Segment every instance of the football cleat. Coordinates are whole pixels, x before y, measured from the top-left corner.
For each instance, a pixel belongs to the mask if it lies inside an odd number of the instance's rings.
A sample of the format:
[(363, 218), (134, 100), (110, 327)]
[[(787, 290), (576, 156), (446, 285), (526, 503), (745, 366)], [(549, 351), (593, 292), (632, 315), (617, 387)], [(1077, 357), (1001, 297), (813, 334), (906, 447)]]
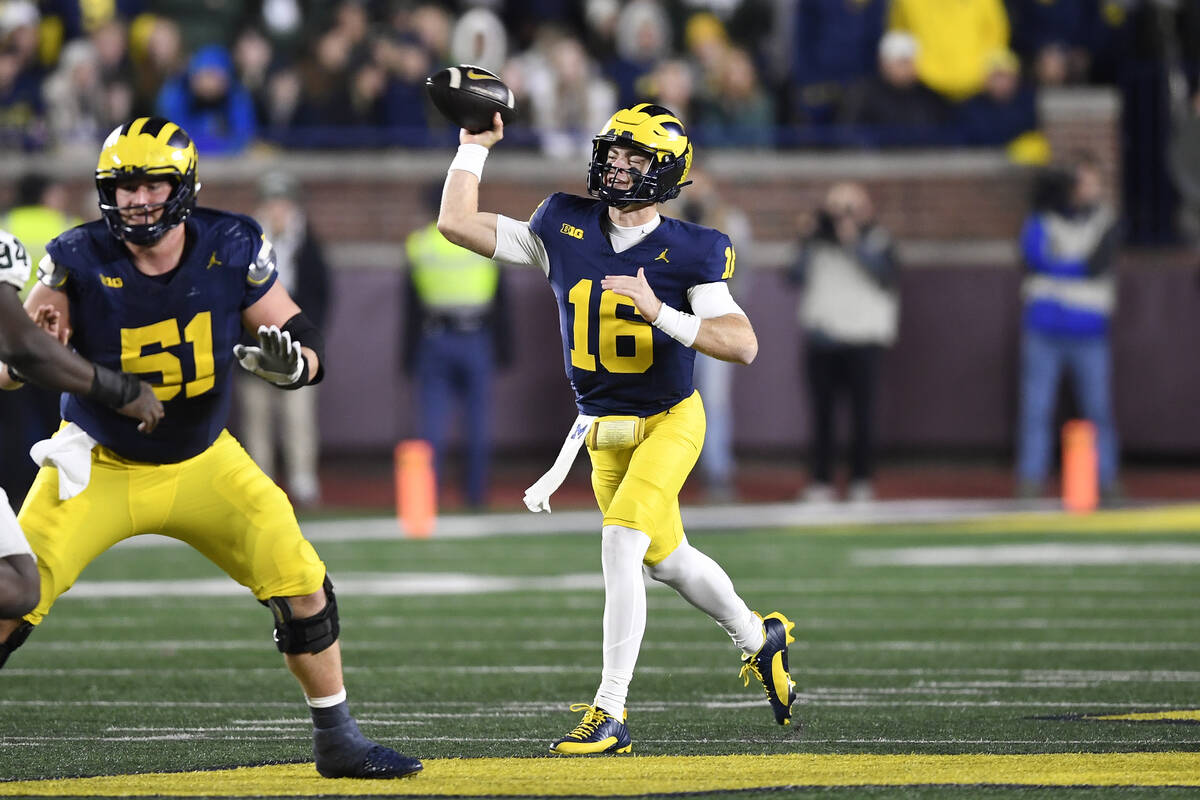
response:
[(384, 745), (374, 744), (366, 753), (361, 762), (352, 769), (344, 770), (324, 768), (318, 764), (318, 772), (324, 777), (331, 778), (390, 779), (403, 777), (420, 772), (423, 768), (422, 762), (415, 758), (404, 755)]
[(553, 743), (549, 748), (551, 753), (573, 755), (586, 755), (606, 753), (630, 753), (632, 748), (631, 739), (624, 721), (628, 717), (627, 712), (623, 713), (623, 719), (619, 720), (599, 707), (580, 703), (569, 706), (572, 712), (585, 711), (584, 715), (578, 726), (563, 738)]
[(791, 708), (796, 699), (795, 685), (788, 671), (788, 652), (787, 645), (796, 641), (791, 634), (794, 624), (779, 612), (771, 612), (763, 620), (765, 642), (756, 654), (742, 657), (744, 664), (739, 675), (748, 687), (752, 675), (761, 682), (778, 724), (791, 725)]

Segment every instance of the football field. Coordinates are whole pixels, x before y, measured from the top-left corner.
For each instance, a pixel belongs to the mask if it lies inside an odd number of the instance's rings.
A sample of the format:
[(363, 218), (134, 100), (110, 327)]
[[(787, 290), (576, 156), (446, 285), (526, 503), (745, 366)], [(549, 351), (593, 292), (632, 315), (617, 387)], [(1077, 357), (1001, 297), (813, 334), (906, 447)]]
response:
[[(599, 679), (602, 587), (596, 517), (558, 513), (537, 519), (537, 535), (521, 531), (533, 515), (467, 518), (463, 528), (418, 541), (391, 535), (393, 520), (322, 520), (305, 523), (337, 587), (349, 702), (366, 735), (426, 760), (425, 772), (409, 780), (378, 782), (319, 779), (311, 765), (310, 724), (301, 694), (271, 643), (270, 614), (193, 550), (153, 536), (110, 551), (92, 566), (0, 674), (0, 796), (507, 796), (576, 797), (649, 795), (809, 797), (1191, 797), (1200, 792), (1200, 508), (1097, 513), (1089, 517), (1033, 514), (924, 523), (776, 526), (787, 513), (746, 506), (692, 527), (691, 542), (723, 564), (743, 597), (761, 614), (780, 609), (796, 623), (790, 666), (800, 692), (794, 728), (777, 727), (759, 685), (742, 686), (738, 654), (720, 628), (664, 587), (650, 586), (645, 640), (628, 701), (633, 755), (579, 759), (551, 758), (546, 747), (577, 724), (570, 703), (590, 702)], [(685, 523), (702, 520), (703, 510), (685, 510)]]

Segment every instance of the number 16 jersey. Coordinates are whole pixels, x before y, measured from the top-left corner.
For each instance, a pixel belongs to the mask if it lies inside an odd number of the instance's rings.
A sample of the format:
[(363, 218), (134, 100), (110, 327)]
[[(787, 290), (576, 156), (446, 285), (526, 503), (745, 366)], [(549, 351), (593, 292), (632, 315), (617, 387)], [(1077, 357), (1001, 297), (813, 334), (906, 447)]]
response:
[(641, 242), (617, 254), (606, 235), (607, 205), (600, 201), (557, 192), (545, 200), (534, 213), (528, 225), (545, 247), (549, 261), (548, 276), (558, 304), (565, 368), (573, 387), (581, 414), (650, 416), (670, 408), (692, 394), (695, 351), (651, 326), (637, 311), (631, 299), (600, 287), (605, 275), (634, 275), (644, 267), (646, 280), (660, 301), (681, 311), (692, 312), (687, 293), (691, 287), (723, 280), (733, 271), (733, 250), (729, 238), (718, 230), (666, 217)]

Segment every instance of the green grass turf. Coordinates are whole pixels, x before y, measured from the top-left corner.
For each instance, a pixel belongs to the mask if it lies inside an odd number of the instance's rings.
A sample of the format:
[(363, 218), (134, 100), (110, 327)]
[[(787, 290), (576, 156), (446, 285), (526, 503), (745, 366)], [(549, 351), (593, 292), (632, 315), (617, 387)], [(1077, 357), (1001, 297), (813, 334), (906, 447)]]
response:
[[(1193, 564), (985, 567), (878, 567), (857, 565), (853, 553), (873, 548), (1066, 542), (1074, 544), (1195, 544), (1197, 537), (1179, 534), (1101, 535), (958, 534), (912, 528), (842, 536), (796, 530), (694, 534), (690, 540), (725, 566), (745, 600), (762, 613), (778, 609), (797, 622), (791, 669), (802, 693), (796, 729), (777, 728), (758, 687), (742, 688), (737, 654), (720, 628), (666, 589), (651, 589), (645, 641), (630, 694), (630, 726), (637, 754), (816, 753), (1005, 753), (1197, 750), (1200, 724), (1093, 722), (1077, 715), (1200, 707), (1200, 570)], [(17, 779), (196, 769), (309, 759), (309, 723), (300, 693), (270, 642), (270, 614), (246, 597), (63, 599), (0, 676), (0, 777)], [(590, 701), (599, 677), (602, 591), (585, 590), (376, 597), (340, 592), (346, 679), (352, 707), (366, 734), (421, 757), (536, 757), (578, 721), (567, 704)], [(563, 535), (466, 540), (322, 542), (317, 545), (336, 582), (357, 573), (460, 573), (538, 578), (600, 572), (598, 535)], [(117, 548), (85, 571), (84, 581), (216, 578), (222, 573), (186, 547)], [(772, 796), (1041, 797), (1183, 797), (1174, 790), (907, 788), (773, 791)]]

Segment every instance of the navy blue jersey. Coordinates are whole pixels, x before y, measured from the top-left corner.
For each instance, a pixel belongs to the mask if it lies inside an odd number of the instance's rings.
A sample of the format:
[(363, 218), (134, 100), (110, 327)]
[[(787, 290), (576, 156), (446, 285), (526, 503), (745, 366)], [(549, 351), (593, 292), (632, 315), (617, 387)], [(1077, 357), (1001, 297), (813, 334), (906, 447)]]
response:
[(88, 222), (61, 234), (46, 247), (54, 270), (41, 276), (44, 283), (65, 292), (70, 302), (71, 343), (83, 357), (113, 369), (134, 373), (152, 385), (164, 405), (165, 417), (150, 435), (137, 432), (137, 421), (85, 397), (65, 393), (61, 404), (63, 419), (75, 422), (99, 442), (129, 460), (168, 464), (195, 456), (212, 444), (226, 424), (231, 400), (232, 349), (242, 336), (242, 311), (264, 295), (276, 279), (274, 256), (257, 223), (249, 217), (200, 207), (185, 221), (187, 241), (181, 263), (165, 283), (136, 270), (124, 245), (110, 234), (103, 221)]
[(630, 299), (600, 287), (605, 275), (636, 275), (639, 267), (644, 268), (647, 282), (661, 301), (681, 311), (692, 312), (686, 293), (691, 286), (727, 279), (733, 272), (734, 252), (728, 236), (716, 230), (666, 217), (643, 241), (618, 255), (606, 237), (607, 206), (601, 201), (557, 193), (546, 199), (533, 214), (529, 225), (542, 241), (549, 256), (549, 279), (557, 299), (566, 371), (575, 391), (579, 411), (592, 415), (651, 415), (666, 410), (692, 394), (694, 351), (645, 322)]

